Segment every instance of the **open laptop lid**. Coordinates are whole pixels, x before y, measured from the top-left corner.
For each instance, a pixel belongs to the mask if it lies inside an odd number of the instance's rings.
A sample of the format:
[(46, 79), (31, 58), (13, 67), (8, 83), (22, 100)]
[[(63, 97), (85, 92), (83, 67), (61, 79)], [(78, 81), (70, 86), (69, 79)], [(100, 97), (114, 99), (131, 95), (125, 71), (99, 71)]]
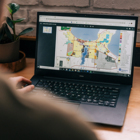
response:
[(137, 22), (138, 18), (133, 16), (121, 16), (99, 15), (80, 14), (60, 13), (56, 13), (38, 12), (37, 17), (37, 30), (36, 51), (36, 55), (35, 74), (37, 75), (54, 77), (63, 78), (75, 79), (80, 80), (86, 80), (100, 82), (116, 83), (121, 84), (132, 84), (133, 71), (134, 63), (134, 49), (136, 44)]

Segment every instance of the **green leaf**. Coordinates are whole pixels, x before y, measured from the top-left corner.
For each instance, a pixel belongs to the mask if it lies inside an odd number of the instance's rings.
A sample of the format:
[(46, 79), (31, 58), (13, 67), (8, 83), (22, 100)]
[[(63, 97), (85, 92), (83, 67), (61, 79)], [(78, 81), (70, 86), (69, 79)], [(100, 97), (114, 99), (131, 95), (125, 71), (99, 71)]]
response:
[(0, 29), (0, 42), (2, 40), (5, 34), (4, 25), (4, 23)]
[(30, 32), (34, 30), (33, 28), (28, 28), (24, 30), (17, 36), (20, 36)]
[(14, 27), (12, 20), (8, 17), (6, 19), (7, 24), (13, 29)]
[(18, 11), (20, 7), (18, 4), (14, 3), (12, 3), (8, 4), (8, 5), (11, 10), (10, 9), (10, 13), (12, 9), (12, 14), (11, 12), (12, 15)]
[(13, 20), (12, 21), (14, 24), (22, 21), (26, 19), (24, 18), (19, 18), (21, 19)]
[(12, 41), (14, 41), (13, 38), (13, 37), (6, 23), (5, 24), (5, 31), (8, 38)]
[(9, 13), (12, 14), (12, 9), (11, 8), (7, 6)]

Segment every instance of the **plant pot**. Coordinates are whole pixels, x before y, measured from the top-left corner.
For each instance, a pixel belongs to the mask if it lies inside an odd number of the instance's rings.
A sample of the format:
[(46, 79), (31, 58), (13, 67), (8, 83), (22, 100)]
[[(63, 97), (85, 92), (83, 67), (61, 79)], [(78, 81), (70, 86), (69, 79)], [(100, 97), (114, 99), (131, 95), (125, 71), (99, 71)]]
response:
[(25, 68), (26, 64), (26, 56), (24, 52), (20, 51), (19, 53), (19, 57), (18, 61), (7, 63), (0, 63), (0, 71), (6, 72), (10, 72), (8, 71), (12, 72), (16, 72), (21, 70)]
[(17, 61), (19, 58), (19, 52), (20, 38), (18, 40), (11, 43), (4, 44), (0, 44), (0, 63), (7, 63)]

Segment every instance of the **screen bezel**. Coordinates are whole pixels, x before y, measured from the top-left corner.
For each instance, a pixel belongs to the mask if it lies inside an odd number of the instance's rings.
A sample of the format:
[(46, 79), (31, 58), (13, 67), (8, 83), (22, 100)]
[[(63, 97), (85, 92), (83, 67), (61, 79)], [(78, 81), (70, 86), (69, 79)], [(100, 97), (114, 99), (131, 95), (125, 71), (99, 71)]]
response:
[[(103, 82), (110, 83), (123, 84), (132, 85), (133, 76), (134, 64), (134, 55), (136, 42), (137, 28), (138, 17), (134, 16), (124, 16), (106, 15), (100, 15), (86, 14), (68, 13), (58, 13), (42, 12), (38, 12), (37, 15), (37, 22), (36, 39), (36, 45), (35, 62), (35, 75), (50, 77), (64, 78), (68, 79), (85, 80), (97, 82)], [(135, 32), (134, 37), (133, 52), (132, 61), (131, 76), (129, 77), (116, 76), (108, 75), (99, 74), (93, 73), (94, 74), (85, 73), (69, 72), (65, 71), (49, 70), (45, 69), (41, 69), (37, 68), (37, 60), (38, 40), (38, 36), (39, 20), (39, 16), (42, 15), (58, 16), (81, 17), (85, 17), (102, 18), (120, 19), (133, 20), (135, 20)]]

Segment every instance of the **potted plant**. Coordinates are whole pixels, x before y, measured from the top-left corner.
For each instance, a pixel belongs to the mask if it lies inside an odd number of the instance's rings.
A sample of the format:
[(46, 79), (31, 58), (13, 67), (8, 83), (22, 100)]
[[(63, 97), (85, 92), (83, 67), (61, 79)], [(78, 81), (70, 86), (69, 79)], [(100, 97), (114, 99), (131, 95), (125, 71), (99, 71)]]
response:
[(0, 63), (7, 63), (17, 61), (19, 58), (19, 50), (20, 40), (20, 36), (25, 34), (33, 30), (33, 28), (28, 28), (22, 31), (21, 33), (17, 34), (16, 35), (16, 30), (15, 26), (17, 22), (18, 23), (26, 19), (24, 18), (22, 18), (14, 20), (13, 15), (15, 13), (19, 10), (20, 6), (18, 4), (14, 3), (9, 3), (7, 7), (11, 17), (6, 17), (5, 23), (3, 23), (2, 27), (0, 29)]

